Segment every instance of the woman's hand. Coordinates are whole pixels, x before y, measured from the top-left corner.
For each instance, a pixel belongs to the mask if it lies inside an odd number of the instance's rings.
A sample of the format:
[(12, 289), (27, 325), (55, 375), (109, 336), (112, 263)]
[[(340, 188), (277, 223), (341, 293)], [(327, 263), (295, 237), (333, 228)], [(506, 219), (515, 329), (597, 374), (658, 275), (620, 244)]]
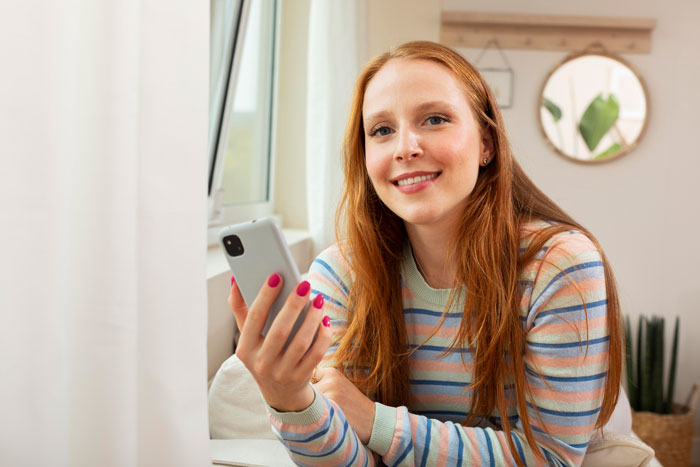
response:
[(334, 401), (339, 405), (361, 442), (366, 445), (369, 441), (374, 423), (375, 407), (375, 403), (362, 393), (345, 375), (335, 368), (319, 368), (314, 375), (317, 381), (314, 385), (330, 399)]
[[(266, 323), (270, 308), (281, 290), (282, 278), (276, 273), (271, 275), (261, 289), (253, 304), (248, 309), (233, 279), (229, 301), (241, 333), (236, 354), (252, 374), (268, 404), (277, 410), (283, 412), (297, 412), (305, 409), (313, 403), (314, 393), (309, 383), (314, 368), (319, 364), (331, 342), (331, 332), (328, 319), (324, 320), (328, 326), (322, 324), (323, 295), (317, 296), (309, 310), (300, 328), (286, 349), (283, 348), (299, 315), (308, 301), (311, 286), (304, 280), (288, 297), (265, 337), (260, 334)], [(314, 343), (313, 338), (318, 330), (318, 335)]]

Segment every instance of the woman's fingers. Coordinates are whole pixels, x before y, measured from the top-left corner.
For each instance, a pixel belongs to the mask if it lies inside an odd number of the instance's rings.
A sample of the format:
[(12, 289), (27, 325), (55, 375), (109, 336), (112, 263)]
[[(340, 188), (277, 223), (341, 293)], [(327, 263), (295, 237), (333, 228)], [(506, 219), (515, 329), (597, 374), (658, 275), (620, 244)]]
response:
[(310, 291), (310, 283), (303, 280), (287, 298), (282, 308), (269, 329), (262, 347), (262, 354), (268, 357), (277, 358), (286, 342), (299, 315), (307, 304)]
[(329, 379), (328, 376), (329, 368), (322, 368), (316, 367), (315, 374), (316, 381), (314, 385), (319, 391), (324, 392), (327, 388)]
[(289, 368), (295, 368), (303, 356), (311, 346), (322, 319), (323, 311), (324, 299), (323, 295), (319, 294), (314, 299), (309, 307), (308, 311), (304, 320), (284, 353), (281, 362), (281, 366)]
[(242, 296), (233, 276), (231, 276), (231, 288), (228, 300), (231, 309), (238, 326), (239, 330), (242, 330), (244, 325), (248, 310), (247, 306)]
[[(330, 325), (330, 319), (325, 315), (318, 326), (318, 333), (314, 342), (309, 350), (305, 353), (295, 370), (299, 374), (311, 376), (314, 368), (318, 366), (325, 356), (332, 341), (332, 331)], [(318, 368), (316, 375), (317, 378), (322, 378), (325, 369)]]
[(247, 313), (245, 325), (241, 331), (241, 337), (239, 342), (239, 346), (245, 349), (250, 345), (254, 345), (263, 339), (261, 333), (266, 323), (269, 312), (281, 289), (282, 279), (278, 273), (272, 273), (262, 287), (256, 298)]

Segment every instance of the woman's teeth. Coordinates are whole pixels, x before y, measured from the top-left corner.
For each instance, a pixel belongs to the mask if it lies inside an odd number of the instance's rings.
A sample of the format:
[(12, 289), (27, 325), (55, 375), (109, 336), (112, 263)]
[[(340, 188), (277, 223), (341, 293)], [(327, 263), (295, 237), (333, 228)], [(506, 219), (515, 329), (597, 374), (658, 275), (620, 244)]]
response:
[(432, 179), (438, 176), (438, 173), (433, 173), (435, 174), (426, 175), (399, 180), (397, 183), (400, 186), (408, 185), (421, 182), (427, 180)]

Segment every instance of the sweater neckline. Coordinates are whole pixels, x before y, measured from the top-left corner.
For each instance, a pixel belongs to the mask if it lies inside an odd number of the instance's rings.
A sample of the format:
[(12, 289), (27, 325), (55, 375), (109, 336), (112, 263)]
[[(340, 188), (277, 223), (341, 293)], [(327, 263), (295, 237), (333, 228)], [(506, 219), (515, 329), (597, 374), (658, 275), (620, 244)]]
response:
[[(412, 252), (410, 241), (407, 240), (404, 244), (402, 266), (402, 275), (406, 285), (417, 297), (430, 304), (444, 309), (448, 302), (449, 295), (453, 289), (449, 288), (443, 289), (437, 289), (430, 286), (425, 280), (419, 271)], [(465, 300), (464, 287), (462, 293), (457, 299), (453, 308), (462, 312)]]

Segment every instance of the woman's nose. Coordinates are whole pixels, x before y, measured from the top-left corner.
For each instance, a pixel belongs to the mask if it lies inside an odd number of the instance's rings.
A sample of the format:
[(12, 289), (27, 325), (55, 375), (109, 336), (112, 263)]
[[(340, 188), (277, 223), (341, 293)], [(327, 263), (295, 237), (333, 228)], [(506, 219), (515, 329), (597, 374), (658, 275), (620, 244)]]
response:
[(415, 132), (410, 129), (401, 129), (398, 133), (397, 143), (394, 152), (394, 158), (398, 161), (405, 161), (419, 157), (423, 153), (418, 136)]

